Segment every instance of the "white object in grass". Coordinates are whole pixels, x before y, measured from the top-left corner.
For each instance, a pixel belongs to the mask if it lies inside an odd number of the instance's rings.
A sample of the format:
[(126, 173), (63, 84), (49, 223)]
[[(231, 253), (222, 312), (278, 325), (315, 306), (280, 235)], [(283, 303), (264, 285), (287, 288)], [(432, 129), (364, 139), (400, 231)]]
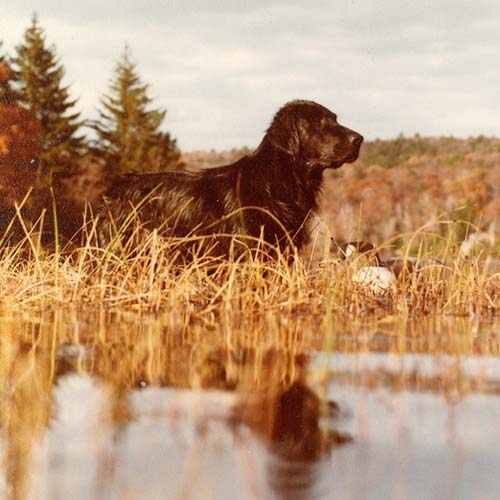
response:
[(474, 248), (483, 248), (489, 246), (493, 246), (495, 243), (495, 235), (493, 231), (487, 232), (478, 232), (470, 234), (467, 239), (462, 242), (460, 246), (460, 253), (465, 257), (469, 256)]
[(394, 291), (396, 286), (396, 278), (393, 272), (385, 267), (373, 266), (367, 266), (361, 268), (355, 272), (352, 278), (353, 283), (354, 283), (365, 288), (369, 291), (375, 294), (385, 294)]

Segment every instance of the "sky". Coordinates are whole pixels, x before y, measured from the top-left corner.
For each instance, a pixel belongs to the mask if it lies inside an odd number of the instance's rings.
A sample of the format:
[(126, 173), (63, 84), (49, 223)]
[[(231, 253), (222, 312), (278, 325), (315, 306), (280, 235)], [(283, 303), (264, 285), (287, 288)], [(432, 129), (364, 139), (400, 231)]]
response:
[(289, 100), (297, 98), (316, 100), (336, 113), (341, 123), (360, 132), (368, 139), (395, 137), (400, 134), (472, 136), (481, 134), (500, 136), (500, 0), (313, 0), (305, 1), (255, 0), (121, 0), (69, 2), (58, 0), (1, 0), (0, 5), (0, 39), (9, 53), (21, 40), (35, 10), (50, 43), (54, 43), (66, 71), (66, 80), (84, 118), (95, 118), (100, 96), (107, 93), (114, 66), (128, 43), (142, 80), (150, 85), (150, 94), (156, 106), (168, 110), (164, 126), (177, 140), (181, 150), (187, 151), (257, 146), (276, 111)]

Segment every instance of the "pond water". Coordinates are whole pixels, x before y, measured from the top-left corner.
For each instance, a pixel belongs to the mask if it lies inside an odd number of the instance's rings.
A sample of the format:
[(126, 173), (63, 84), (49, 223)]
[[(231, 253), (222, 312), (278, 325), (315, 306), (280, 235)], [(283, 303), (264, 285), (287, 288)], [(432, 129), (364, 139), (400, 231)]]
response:
[(476, 318), (427, 318), (413, 321), (397, 318), (362, 320), (331, 318), (329, 324), (307, 318), (280, 317), (251, 322), (251, 328), (238, 318), (239, 328), (247, 333), (239, 338), (237, 325), (224, 323), (188, 325), (181, 319), (110, 315), (100, 312), (85, 315), (60, 311), (29, 316), (11, 313), (0, 316), (0, 498), (29, 499), (317, 499), (497, 499), (500, 495), (500, 323)]

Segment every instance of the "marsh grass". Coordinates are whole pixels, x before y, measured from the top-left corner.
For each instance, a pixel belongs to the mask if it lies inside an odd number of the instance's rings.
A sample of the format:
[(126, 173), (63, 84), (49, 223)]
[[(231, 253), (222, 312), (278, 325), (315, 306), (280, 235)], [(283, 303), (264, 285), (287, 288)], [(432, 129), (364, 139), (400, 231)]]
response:
[[(188, 323), (194, 320), (216, 324), (223, 315), (247, 319), (253, 316), (276, 312), (307, 316), (327, 324), (329, 312), (357, 315), (368, 313), (412, 316), (424, 314), (477, 315), (496, 315), (500, 307), (500, 269), (498, 256), (484, 248), (472, 257), (464, 258), (453, 235), (453, 221), (424, 226), (413, 233), (398, 235), (379, 246), (378, 252), (396, 252), (404, 260), (414, 256), (422, 265), (422, 269), (406, 270), (398, 276), (396, 288), (377, 293), (352, 281), (353, 274), (362, 267), (372, 264), (364, 254), (344, 262), (332, 257), (327, 247), (312, 246), (300, 256), (285, 254), (261, 240), (249, 241), (246, 236), (217, 235), (231, 240), (229, 256), (221, 259), (213, 250), (218, 241), (206, 237), (164, 238), (155, 231), (144, 231), (135, 217), (129, 217), (126, 228), (119, 228), (114, 239), (105, 247), (99, 246), (97, 233), (98, 219), (88, 210), (82, 229), (70, 243), (61, 245), (56, 223), (53, 229), (53, 245), (44, 244), (45, 214), (28, 226), (18, 207), (16, 216), (0, 239), (0, 305), (1, 309), (18, 308), (96, 307), (111, 311), (132, 311), (144, 314), (161, 311), (171, 311)], [(14, 243), (8, 238), (14, 224), (21, 228), (23, 237)], [(442, 225), (450, 226), (449, 237), (441, 237)], [(247, 248), (244, 252), (233, 251), (236, 246)], [(53, 219), (58, 220), (54, 202)], [(395, 241), (401, 247), (394, 251)]]

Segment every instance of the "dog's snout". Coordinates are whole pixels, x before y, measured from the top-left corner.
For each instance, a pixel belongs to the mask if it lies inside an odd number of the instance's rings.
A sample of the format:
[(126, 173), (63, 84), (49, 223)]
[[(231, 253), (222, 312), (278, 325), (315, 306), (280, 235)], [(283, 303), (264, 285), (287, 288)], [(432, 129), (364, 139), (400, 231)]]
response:
[(363, 142), (364, 138), (359, 134), (355, 132), (352, 132), (349, 136), (349, 140), (353, 145), (358, 146)]

